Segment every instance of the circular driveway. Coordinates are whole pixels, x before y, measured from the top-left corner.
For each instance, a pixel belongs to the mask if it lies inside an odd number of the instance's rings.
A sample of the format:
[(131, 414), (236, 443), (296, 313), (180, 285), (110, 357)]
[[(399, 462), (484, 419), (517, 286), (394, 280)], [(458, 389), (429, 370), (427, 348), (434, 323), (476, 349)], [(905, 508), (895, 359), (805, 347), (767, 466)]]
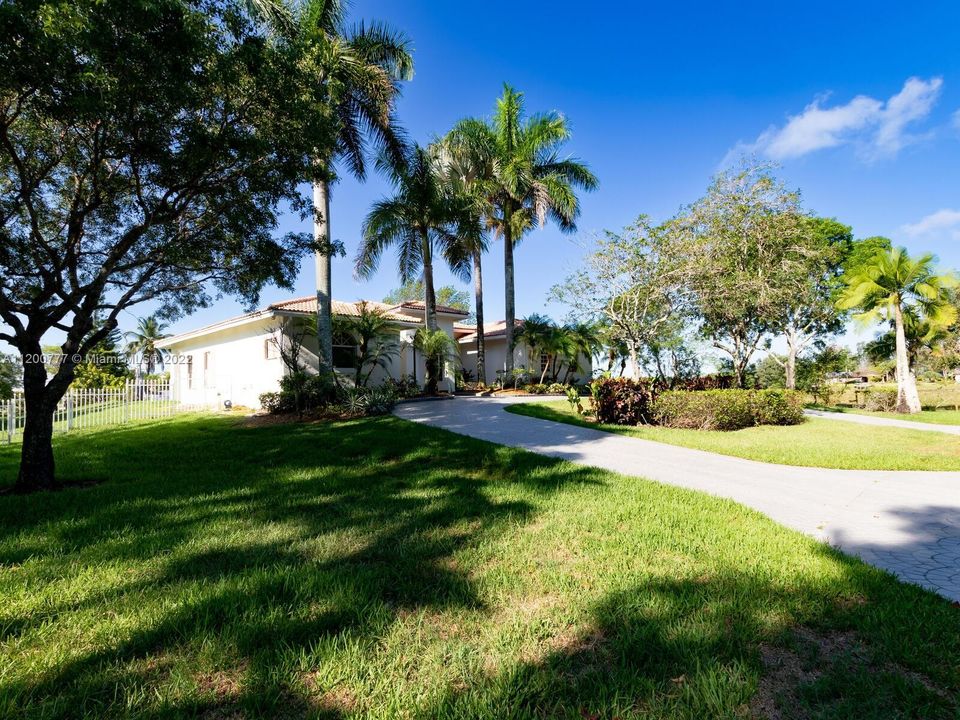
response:
[(530, 402), (530, 398), (459, 398), (449, 401), (400, 404), (394, 412), (398, 417), (487, 441), (729, 498), (762, 512), (776, 521), (826, 542), (909, 581), (935, 591), (952, 600), (960, 601), (960, 472), (834, 470), (769, 464), (512, 414), (504, 411), (506, 405), (516, 402)]

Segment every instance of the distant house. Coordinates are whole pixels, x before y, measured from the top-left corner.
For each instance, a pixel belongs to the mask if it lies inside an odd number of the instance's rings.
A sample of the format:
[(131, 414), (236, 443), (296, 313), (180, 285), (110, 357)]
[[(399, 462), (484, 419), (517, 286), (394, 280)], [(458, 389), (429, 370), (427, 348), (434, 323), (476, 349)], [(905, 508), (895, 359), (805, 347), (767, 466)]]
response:
[[(298, 323), (315, 316), (317, 307), (315, 295), (275, 303), (259, 310), (166, 338), (156, 344), (170, 352), (169, 367), (174, 397), (188, 404), (222, 407), (225, 401), (258, 409), (260, 394), (277, 390), (286, 370), (280, 356), (277, 344), (283, 334), (296, 332)], [(425, 379), (425, 364), (412, 345), (415, 332), (425, 324), (423, 301), (388, 304), (368, 301), (366, 305), (382, 310), (395, 326), (401, 353), (384, 368), (377, 368), (371, 376), (370, 385), (380, 384), (388, 377), (399, 378), (412, 375), (421, 384)], [(438, 327), (455, 339), (460, 351), (460, 361), (469, 376), (476, 377), (476, 327), (462, 323), (469, 313), (442, 305), (437, 307)], [(496, 370), (503, 367), (506, 357), (505, 322), (489, 324), (486, 346), (488, 384), (497, 380)], [(352, 378), (359, 349), (352, 340), (334, 336), (333, 359), (336, 369), (347, 378)], [(316, 337), (307, 337), (300, 357), (308, 372), (318, 372), (318, 348)], [(521, 345), (514, 349), (516, 366), (526, 367), (539, 374), (543, 358), (531, 358), (530, 349)], [(360, 302), (332, 301), (333, 314), (341, 316), (358, 316)], [(446, 367), (440, 388), (454, 389), (453, 374), (460, 368)], [(583, 358), (578, 377), (589, 378), (591, 369), (589, 359)]]

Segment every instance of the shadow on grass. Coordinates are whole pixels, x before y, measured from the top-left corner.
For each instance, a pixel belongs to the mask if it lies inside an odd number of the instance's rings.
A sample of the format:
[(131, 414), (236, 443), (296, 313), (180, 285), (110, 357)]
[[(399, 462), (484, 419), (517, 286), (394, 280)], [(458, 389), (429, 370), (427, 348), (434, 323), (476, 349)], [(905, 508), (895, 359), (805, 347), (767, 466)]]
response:
[[(611, 475), (384, 417), (337, 425), (240, 428), (228, 420), (207, 419), (139, 427), (61, 439), (56, 450), (64, 479), (105, 472), (111, 479), (101, 486), (40, 496), (0, 498), (0, 584), (25, 582), (40, 596), (65, 578), (95, 574), (89, 585), (48, 597), (28, 611), (0, 607), (0, 646), (15, 652), (21, 639), (32, 654), (42, 653), (46, 627), (75, 636), (78, 647), (41, 672), (0, 675), (0, 713), (25, 717), (345, 717), (364, 712), (363, 698), (329, 695), (336, 679), (311, 680), (318, 658), (373, 657), (396, 628), (423, 613), (499, 617), (479, 588), (474, 566), (460, 567), (459, 555), (489, 546), (518, 526), (531, 525), (556, 492), (602, 485)], [(812, 542), (809, 547), (843, 569), (843, 582), (771, 577), (768, 570), (719, 566), (703, 577), (658, 577), (625, 588), (597, 575), (611, 589), (587, 604), (586, 619), (550, 635), (534, 657), (513, 658), (424, 704), (409, 678), (397, 676), (397, 709), (419, 717), (731, 717), (742, 713), (756, 691), (761, 644), (774, 637), (788, 643), (794, 626), (855, 629), (880, 659), (865, 665), (842, 657), (827, 657), (832, 667), (789, 693), (781, 704), (806, 716), (841, 717), (858, 703), (870, 710), (859, 717), (945, 717), (955, 698), (944, 699), (940, 684), (956, 688), (960, 638), (944, 603)], [(903, 670), (880, 682), (875, 668), (929, 666), (931, 656), (948, 660), (930, 683)], [(12, 480), (15, 461), (0, 453), (0, 478)], [(867, 667), (853, 687), (837, 687), (837, 679)], [(689, 503), (694, 494), (660, 489)], [(103, 623), (116, 610), (127, 622)], [(156, 701), (151, 690), (174, 687)], [(196, 678), (196, 667), (219, 669)], [(107, 627), (112, 636), (90, 641)], [(352, 674), (370, 670), (359, 661)]]
[[(531, 455), (524, 455), (439, 432), (420, 430), (392, 418), (337, 425), (244, 429), (225, 419), (126, 428), (60, 440), (56, 452), (64, 481), (95, 468), (112, 478), (100, 487), (42, 495), (0, 497), (0, 571), (32, 561), (43, 565), (42, 575), (50, 579), (74, 571), (77, 563), (88, 567), (150, 564), (151, 569), (67, 600), (51, 599), (40, 612), (18, 615), (0, 610), (0, 642), (10, 641), (65, 615), (94, 613), (141, 596), (157, 602), (164, 595), (181, 600), (104, 649), (59, 664), (55, 671), (3, 687), (2, 694), (30, 707), (35, 715), (69, 713), (78, 700), (89, 709), (111, 701), (119, 686), (142, 684), (155, 669), (147, 666), (141, 678), (129, 667), (171, 646), (204, 638), (217, 644), (246, 674), (244, 697), (235, 701), (249, 711), (271, 715), (278, 697), (289, 703), (291, 690), (274, 672), (278, 659), (335, 635), (374, 637), (398, 614), (424, 608), (483, 608), (469, 577), (450, 560), (458, 550), (496, 536), (503, 528), (526, 521), (532, 508), (526, 500), (490, 500), (489, 484), (513, 483), (525, 493), (549, 494), (571, 483), (596, 483), (596, 473)], [(0, 468), (12, 482), (15, 459), (8, 451)], [(315, 547), (318, 537), (331, 539), (319, 554)]]

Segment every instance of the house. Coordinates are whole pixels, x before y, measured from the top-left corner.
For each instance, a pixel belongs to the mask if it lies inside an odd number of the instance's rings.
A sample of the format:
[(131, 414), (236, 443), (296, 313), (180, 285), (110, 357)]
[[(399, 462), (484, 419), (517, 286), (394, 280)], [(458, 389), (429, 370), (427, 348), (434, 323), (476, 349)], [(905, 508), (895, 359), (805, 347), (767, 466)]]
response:
[[(228, 400), (232, 405), (258, 408), (260, 394), (277, 390), (286, 369), (280, 355), (278, 344), (296, 336), (304, 321), (315, 316), (317, 304), (315, 295), (275, 303), (259, 310), (166, 338), (156, 344), (168, 352), (174, 398), (187, 404), (220, 408)], [(369, 385), (378, 385), (388, 378), (412, 376), (421, 384), (425, 378), (425, 364), (412, 345), (414, 335), (424, 324), (424, 302), (418, 301), (389, 304), (366, 301), (367, 306), (379, 309), (395, 326), (400, 352), (372, 372)], [(456, 340), (463, 368), (476, 377), (476, 328), (463, 323), (468, 314), (456, 308), (437, 305), (438, 327)], [(486, 325), (487, 382), (496, 381), (496, 368), (502, 368), (506, 358), (505, 322)], [(359, 350), (352, 339), (334, 336), (333, 358), (337, 371), (352, 379)], [(300, 359), (308, 372), (317, 372), (319, 367), (317, 338), (309, 335), (304, 338)], [(359, 316), (361, 302), (335, 301), (331, 304), (334, 315), (344, 317)], [(514, 351), (516, 366), (529, 367), (530, 349), (519, 345)], [(441, 388), (454, 390), (455, 367), (446, 367), (443, 373)], [(590, 377), (590, 360), (582, 359), (579, 377)], [(541, 367), (539, 357), (535, 367), (538, 373)]]

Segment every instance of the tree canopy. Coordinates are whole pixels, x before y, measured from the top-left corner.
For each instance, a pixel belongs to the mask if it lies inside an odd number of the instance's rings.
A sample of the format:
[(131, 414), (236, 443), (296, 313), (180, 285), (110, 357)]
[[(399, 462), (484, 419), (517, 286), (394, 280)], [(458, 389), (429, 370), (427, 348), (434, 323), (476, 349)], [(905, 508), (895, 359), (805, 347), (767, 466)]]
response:
[(52, 328), (62, 331), (65, 360), (48, 382), (42, 365), (26, 365), (24, 381), (27, 411), (19, 487), (53, 484), (52, 454), (49, 448), (49, 411), (66, 389), (84, 355), (115, 328), (120, 311), (151, 300), (169, 318), (210, 303), (219, 293), (238, 295), (253, 304), (265, 282), (291, 288), (302, 255), (316, 246), (308, 234), (276, 234), (278, 213), (287, 207), (308, 214), (298, 186), (318, 175), (311, 156), (336, 141), (320, 92), (323, 69), (315, 52), (295, 38), (268, 43), (244, 2), (227, 0), (131, 0), (127, 2), (12, 0), (0, 6), (0, 187), (0, 336), (25, 355), (40, 353), (42, 336)]
[[(383, 298), (383, 302), (390, 304), (398, 304), (409, 301), (416, 301), (423, 302), (425, 298), (425, 290), (422, 278), (404, 283), (399, 287), (392, 290)], [(455, 308), (469, 313), (471, 309), (471, 300), (469, 291), (460, 289), (450, 285), (438, 287), (435, 292), (437, 304)]]

